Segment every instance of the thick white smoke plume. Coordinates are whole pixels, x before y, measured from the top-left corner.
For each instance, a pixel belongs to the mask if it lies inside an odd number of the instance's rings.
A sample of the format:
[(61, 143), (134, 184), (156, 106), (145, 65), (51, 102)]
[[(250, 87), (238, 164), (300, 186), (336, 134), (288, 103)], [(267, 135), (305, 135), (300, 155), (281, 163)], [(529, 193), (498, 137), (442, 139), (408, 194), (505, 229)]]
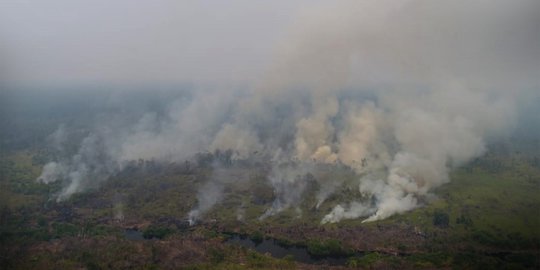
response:
[[(448, 171), (483, 154), (487, 143), (509, 133), (515, 118), (516, 101), (523, 92), (537, 96), (540, 71), (539, 1), (521, 1), (484, 0), (466, 1), (384, 0), (380, 1), (339, 1), (303, 12), (291, 29), (289, 38), (279, 44), (274, 63), (260, 83), (249, 91), (217, 90), (201, 90), (188, 99), (178, 101), (161, 120), (151, 113), (144, 116), (134, 128), (124, 133), (112, 165), (135, 159), (183, 160), (200, 151), (234, 150), (234, 159), (266, 159), (273, 167), (268, 177), (275, 194), (274, 204), (261, 218), (273, 215), (300, 202), (306, 185), (306, 175), (320, 164), (346, 166), (356, 173), (358, 181), (345, 183), (343, 179), (324, 180), (320, 185), (317, 208), (342, 184), (353, 185), (362, 195), (354, 200), (337, 205), (322, 219), (323, 223), (361, 217), (368, 221), (378, 220), (413, 209), (435, 188), (449, 181)], [(84, 189), (85, 178), (98, 176), (111, 172), (110, 168), (87, 162), (94, 156), (89, 146), (96, 142), (90, 137), (77, 155), (70, 160), (47, 164), (40, 179), (47, 183), (60, 176), (70, 179), (71, 183), (59, 198)], [(215, 181), (200, 189), (198, 206), (189, 215), (194, 221), (221, 198), (223, 182)]]

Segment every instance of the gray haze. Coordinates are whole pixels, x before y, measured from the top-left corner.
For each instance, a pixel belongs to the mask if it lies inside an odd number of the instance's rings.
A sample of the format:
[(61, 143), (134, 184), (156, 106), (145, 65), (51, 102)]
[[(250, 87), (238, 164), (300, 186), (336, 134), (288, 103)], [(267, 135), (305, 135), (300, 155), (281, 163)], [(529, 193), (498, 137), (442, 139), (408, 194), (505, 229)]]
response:
[(125, 83), (194, 81), (199, 83), (218, 82), (246, 82), (258, 77), (268, 63), (273, 46), (290, 24), (298, 9), (314, 1), (258, 1), (240, 0), (224, 1), (158, 0), (154, 1), (126, 0), (113, 1), (91, 0), (6, 0), (0, 2), (0, 72), (6, 82), (21, 84), (51, 83), (55, 84), (76, 83)]
[[(130, 160), (182, 161), (199, 152), (230, 149), (234, 151), (233, 159), (263, 159), (273, 166), (267, 180), (274, 189), (275, 201), (261, 219), (299, 204), (308, 181), (306, 175), (324, 165), (346, 166), (356, 174), (356, 181), (346, 183), (339, 179), (315, 179), (321, 188), (317, 197), (319, 206), (342, 185), (358, 190), (362, 196), (333, 206), (333, 210), (324, 216), (322, 223), (362, 217), (367, 221), (383, 219), (415, 208), (428, 198), (433, 189), (449, 181), (448, 172), (485, 153), (488, 143), (504, 139), (512, 133), (521, 116), (526, 100), (538, 100), (540, 85), (540, 2), (531, 0), (504, 1), (482, 0), (471, 1), (383, 0), (379, 1), (334, 1), (300, 8), (300, 4), (269, 4), (261, 9), (255, 4), (234, 2), (231, 17), (209, 16), (204, 21), (193, 11), (183, 15), (202, 24), (171, 26), (187, 18), (175, 13), (180, 4), (173, 4), (160, 12), (172, 12), (171, 21), (158, 21), (155, 30), (137, 20), (145, 15), (126, 11), (126, 21), (119, 25), (129, 28), (128, 32), (108, 30), (101, 22), (81, 32), (73, 26), (61, 28), (74, 31), (88, 40), (79, 50), (49, 54), (56, 41), (46, 43), (40, 49), (26, 48), (29, 52), (38, 54), (40, 61), (34, 64), (24, 57), (25, 46), (19, 47), (11, 57), (21, 57), (19, 66), (15, 65), (13, 80), (39, 81), (43, 78), (67, 82), (73, 80), (136, 82), (140, 80), (193, 80), (198, 82), (188, 97), (178, 99), (160, 114), (149, 110), (133, 124), (107, 126), (105, 122), (83, 142), (76, 156), (47, 163), (39, 180), (47, 183), (64, 178), (69, 184), (57, 199), (64, 199), (119, 169)], [(214, 180), (199, 188), (199, 202), (190, 216), (196, 219), (221, 199), (224, 181)], [(83, 61), (90, 69), (78, 70), (71, 53), (88, 52)], [(213, 26), (242, 26), (235, 34), (205, 28), (211, 21)], [(31, 38), (11, 29), (5, 35), (26, 44)], [(224, 12), (218, 5), (206, 6), (197, 4), (201, 12)], [(89, 148), (102, 152), (101, 159), (109, 162), (107, 166), (92, 163), (92, 158), (99, 156)], [(181, 38), (166, 39), (165, 29), (182, 33)], [(226, 83), (245, 82), (249, 87), (239, 89)], [(277, 20), (273, 11), (283, 9), (287, 15)], [(189, 62), (194, 52), (204, 55), (199, 61)], [(152, 13), (152, 7), (132, 5), (146, 12)], [(106, 11), (105, 20), (119, 19)], [(244, 46), (231, 51), (232, 43)], [(140, 41), (131, 47), (126, 44), (132, 40)], [(7, 18), (20, 23), (13, 14)]]

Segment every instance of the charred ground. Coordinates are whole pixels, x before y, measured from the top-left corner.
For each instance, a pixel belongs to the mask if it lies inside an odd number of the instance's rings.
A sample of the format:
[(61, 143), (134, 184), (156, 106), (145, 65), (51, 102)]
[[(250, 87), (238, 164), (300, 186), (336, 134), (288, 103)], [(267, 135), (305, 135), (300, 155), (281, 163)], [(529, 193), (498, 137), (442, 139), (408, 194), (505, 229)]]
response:
[[(503, 142), (489, 145), (488, 153), (450, 172), (451, 182), (437, 189), (417, 209), (376, 222), (362, 223), (362, 219), (344, 220), (338, 223), (321, 225), (321, 220), (336, 204), (360, 197), (359, 190), (343, 184), (317, 208), (318, 179), (341, 179), (344, 184), (355, 179), (354, 171), (342, 166), (321, 166), (315, 171), (304, 176), (305, 188), (298, 203), (264, 219), (259, 219), (274, 203), (277, 195), (267, 178), (271, 168), (270, 164), (254, 159), (234, 161), (230, 151), (200, 153), (191, 159), (174, 163), (135, 159), (110, 177), (63, 201), (57, 202), (57, 195), (66, 185), (61, 181), (46, 184), (36, 181), (46, 163), (58, 157), (58, 153), (50, 149), (50, 136), (62, 123), (70, 126), (73, 132), (64, 150), (73, 154), (94, 123), (95, 114), (119, 110), (136, 118), (156, 101), (147, 95), (135, 99), (137, 106), (106, 107), (103, 100), (93, 101), (81, 95), (73, 96), (74, 108), (66, 108), (65, 101), (58, 101), (52, 96), (41, 99), (46, 104), (26, 104), (23, 96), (6, 100), (19, 100), (4, 108), (6, 113), (2, 115), (0, 170), (0, 268), (7, 269), (116, 269), (129, 268), (144, 269), (169, 268), (206, 269), (296, 268), (307, 269), (324, 267), (324, 261), (308, 264), (296, 261), (290, 257), (277, 258), (230, 243), (230, 238), (243, 237), (257, 243), (270, 238), (283, 247), (294, 246), (307, 250), (314, 257), (330, 256), (344, 258), (341, 265), (332, 267), (381, 269), (390, 268), (525, 268), (534, 269), (540, 267), (540, 196), (540, 142), (537, 136), (518, 136)], [(201, 215), (195, 225), (189, 226), (188, 215), (198, 204), (198, 191), (217, 176), (220, 180), (221, 199)]]
[[(344, 256), (348, 258), (342, 267), (400, 268), (467, 267), (502, 267), (535, 268), (539, 266), (540, 224), (538, 190), (540, 186), (540, 170), (538, 157), (511, 148), (507, 145), (498, 145), (484, 156), (451, 174), (452, 182), (436, 190), (436, 196), (416, 210), (378, 222), (363, 223), (359, 220), (348, 220), (333, 224), (319, 224), (325, 212), (357, 191), (345, 189), (328, 198), (319, 208), (315, 209), (317, 182), (309, 180), (300, 205), (261, 220), (260, 216), (272, 205), (276, 195), (265, 179), (268, 169), (262, 164), (230, 161), (224, 153), (202, 154), (192, 161), (165, 164), (152, 161), (135, 161), (102, 185), (61, 202), (56, 202), (53, 195), (61, 189), (61, 183), (50, 185), (35, 182), (42, 164), (39, 151), (13, 151), (2, 157), (1, 235), (3, 268), (27, 269), (32, 268), (171, 268), (316, 268), (322, 266), (295, 262), (293, 258), (278, 259), (226, 242), (232, 235), (244, 235), (256, 241), (275, 238), (280, 245), (306, 247), (312, 256)], [(215, 173), (217, 161), (221, 176), (231, 179), (224, 188), (222, 201), (203, 214), (197, 224), (190, 226), (187, 220), (188, 213), (197, 203), (197, 189)], [(354, 177), (347, 169), (330, 167), (318, 174), (305, 177)], [(142, 233), (144, 240), (131, 240), (126, 237), (125, 230), (136, 230)]]

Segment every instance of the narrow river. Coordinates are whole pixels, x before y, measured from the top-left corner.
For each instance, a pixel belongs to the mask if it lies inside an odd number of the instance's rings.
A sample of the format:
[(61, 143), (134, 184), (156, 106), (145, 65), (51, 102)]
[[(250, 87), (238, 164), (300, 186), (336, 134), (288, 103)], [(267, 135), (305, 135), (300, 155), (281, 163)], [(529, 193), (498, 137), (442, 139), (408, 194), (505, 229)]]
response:
[(347, 261), (347, 257), (314, 257), (309, 254), (306, 247), (290, 246), (283, 246), (273, 239), (265, 239), (261, 242), (256, 242), (247, 237), (236, 235), (234, 235), (225, 242), (228, 243), (242, 246), (256, 251), (263, 254), (267, 253), (276, 258), (282, 258), (288, 255), (293, 256), (295, 261), (311, 264), (343, 265), (345, 265)]

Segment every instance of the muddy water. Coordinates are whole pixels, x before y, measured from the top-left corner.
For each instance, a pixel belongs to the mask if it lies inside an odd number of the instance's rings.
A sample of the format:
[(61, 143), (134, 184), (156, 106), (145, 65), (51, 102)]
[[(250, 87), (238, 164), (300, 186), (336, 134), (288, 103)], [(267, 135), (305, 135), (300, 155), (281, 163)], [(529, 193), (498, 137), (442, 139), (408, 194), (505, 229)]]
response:
[(256, 251), (263, 254), (268, 253), (273, 257), (278, 258), (282, 258), (288, 255), (293, 256), (295, 261), (311, 264), (343, 265), (345, 265), (347, 261), (347, 257), (326, 257), (320, 258), (311, 256), (308, 252), (306, 247), (288, 246), (287, 247), (280, 245), (276, 240), (270, 239), (266, 239), (259, 243), (255, 242), (248, 238), (237, 235), (234, 235), (226, 241), (228, 243), (242, 246)]

